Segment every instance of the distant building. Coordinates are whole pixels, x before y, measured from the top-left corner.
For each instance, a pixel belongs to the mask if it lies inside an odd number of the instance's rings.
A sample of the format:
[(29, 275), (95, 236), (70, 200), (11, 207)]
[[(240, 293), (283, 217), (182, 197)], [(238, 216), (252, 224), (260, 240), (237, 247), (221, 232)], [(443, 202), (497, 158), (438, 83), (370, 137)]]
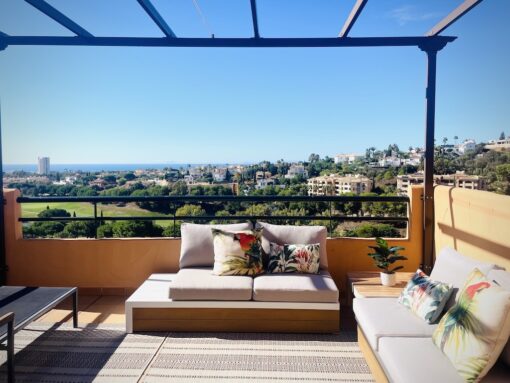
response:
[(308, 180), (308, 195), (313, 196), (324, 196), (331, 195), (329, 196), (341, 195), (347, 193), (353, 193), (358, 194), (371, 191), (373, 184), (372, 180), (361, 175), (351, 175), (341, 176), (332, 174), (325, 176), (315, 177)]
[(256, 181), (256, 185), (255, 188), (258, 189), (262, 189), (268, 186), (272, 186), (275, 185), (275, 180), (272, 178), (261, 178)]
[(227, 169), (225, 168), (215, 168), (212, 173), (213, 177), (213, 180), (216, 182), (222, 182), (226, 180), (227, 176)]
[(272, 175), (271, 172), (265, 171), (257, 171), (255, 175), (255, 180), (257, 181), (261, 179), (266, 179), (271, 178)]
[(470, 151), (475, 151), (476, 147), (476, 141), (472, 139), (467, 139), (469, 140), (466, 140), (462, 143), (458, 145), (456, 145), (457, 150), (460, 154), (464, 154)]
[(50, 172), (50, 158), (48, 157), (38, 157), (38, 160), (37, 173), (43, 175), (48, 175)]
[(304, 178), (308, 178), (308, 174), (303, 164), (292, 164), (289, 168), (288, 172), (285, 176), (285, 178), (290, 179), (300, 176)]
[(349, 154), (338, 154), (334, 156), (334, 160), (335, 164), (351, 164), (358, 160), (362, 159), (366, 156), (358, 154), (351, 153)]
[(378, 165), (381, 167), (398, 167), (402, 165), (402, 159), (398, 157), (394, 154), (390, 155), (392, 156), (384, 156), (380, 161), (379, 159)]
[[(463, 188), (475, 190), (485, 190), (485, 179), (479, 176), (467, 175), (463, 172), (457, 172), (456, 174), (442, 175), (434, 175), (434, 183), (437, 185), (453, 186)], [(409, 186), (414, 185), (421, 185), (424, 181), (424, 176), (423, 172), (417, 172), (417, 173), (405, 175), (397, 175), (397, 191), (402, 194), (407, 194)]]
[(505, 138), (507, 139), (499, 140), (493, 140), (489, 141), (487, 145), (485, 145), (485, 149), (497, 151), (501, 151), (510, 150), (510, 138)]

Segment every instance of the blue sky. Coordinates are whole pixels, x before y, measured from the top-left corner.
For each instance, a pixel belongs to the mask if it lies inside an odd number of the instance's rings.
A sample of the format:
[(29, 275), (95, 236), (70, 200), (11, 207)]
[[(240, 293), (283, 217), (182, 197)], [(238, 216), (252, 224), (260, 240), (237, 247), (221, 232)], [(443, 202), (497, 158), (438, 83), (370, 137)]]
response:
[[(303, 160), (312, 152), (330, 156), (343, 152), (363, 152), (369, 146), (384, 147), (394, 142), (405, 148), (424, 144), (425, 54), (416, 48), (278, 49), (106, 48), (60, 47), (9, 47), (0, 53), (0, 97), (2, 110), (3, 154), (5, 163), (35, 163), (37, 156), (49, 155), (53, 163), (229, 163), (284, 159)], [(496, 138), (502, 130), (510, 135), (510, 52), (508, 48), (510, 0), (494, 0), (483, 2), (443, 34), (460, 37), (439, 54), (437, 102), (436, 137), (488, 139)], [(260, 33), (264, 37), (337, 36), (355, 0), (258, 0)], [(250, 37), (252, 32), (249, 0), (197, 0), (206, 18), (205, 24), (194, 8), (192, 0), (152, 0), (177, 35), (183, 37), (207, 37), (211, 31), (218, 37)], [(461, 0), (370, 0), (350, 36), (422, 35), (459, 4)], [(134, 0), (48, 0), (52, 4), (96, 36), (161, 36), (160, 32)], [(21, 0), (0, 0), (0, 31), (14, 35), (71, 35), (66, 30)]]

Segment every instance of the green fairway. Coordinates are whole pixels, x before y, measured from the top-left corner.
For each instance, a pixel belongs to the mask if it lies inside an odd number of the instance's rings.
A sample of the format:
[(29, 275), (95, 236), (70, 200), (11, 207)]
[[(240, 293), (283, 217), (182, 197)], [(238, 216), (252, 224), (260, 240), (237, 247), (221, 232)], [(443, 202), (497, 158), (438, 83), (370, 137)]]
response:
[[(85, 202), (67, 202), (63, 203), (22, 203), (22, 217), (30, 218), (37, 217), (38, 213), (44, 210), (48, 207), (51, 209), (64, 209), (71, 214), (76, 213), (76, 217), (89, 217), (93, 216), (93, 205)], [(125, 206), (118, 206), (111, 204), (104, 205), (99, 203), (98, 207), (98, 217), (103, 211), (103, 216), (161, 216), (162, 214), (145, 210), (132, 203)], [(157, 224), (165, 227), (173, 223), (172, 221), (158, 220)]]

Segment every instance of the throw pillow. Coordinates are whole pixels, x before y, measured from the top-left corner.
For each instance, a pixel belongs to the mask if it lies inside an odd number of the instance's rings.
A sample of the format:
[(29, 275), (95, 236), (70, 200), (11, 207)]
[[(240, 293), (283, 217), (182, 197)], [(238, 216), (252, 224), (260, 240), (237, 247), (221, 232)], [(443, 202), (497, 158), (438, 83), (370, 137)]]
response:
[(411, 310), (415, 314), (424, 320), (429, 323), (434, 323), (439, 317), (446, 303), (453, 292), (453, 288), (452, 284), (448, 284), (433, 280), (422, 271), (418, 269), (406, 286), (398, 298), (398, 302)]
[(214, 251), (214, 265), (213, 274), (218, 275), (247, 275), (251, 276), (263, 273), (261, 241), (261, 230), (253, 230), (229, 232), (218, 229), (212, 228)]
[(270, 273), (299, 273), (316, 274), (319, 272), (320, 260), (320, 244), (290, 244), (280, 245), (270, 242), (270, 249), (268, 271)]
[(433, 342), (450, 360), (461, 376), (468, 382), (476, 382), (483, 378), (494, 364), (499, 356), (510, 334), (510, 292), (505, 290), (489, 279), (479, 270), (475, 269), (468, 278), (455, 305), (444, 315), (433, 335)]

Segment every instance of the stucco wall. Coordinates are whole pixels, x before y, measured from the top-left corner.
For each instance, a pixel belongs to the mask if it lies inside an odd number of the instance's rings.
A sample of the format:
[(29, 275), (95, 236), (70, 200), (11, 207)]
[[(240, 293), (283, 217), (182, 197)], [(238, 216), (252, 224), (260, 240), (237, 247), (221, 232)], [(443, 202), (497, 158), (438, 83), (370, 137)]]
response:
[[(16, 190), (5, 190), (6, 205), (5, 210), (7, 259), (8, 268), (8, 284), (16, 285), (76, 286), (86, 288), (137, 288), (151, 273), (174, 272), (178, 270), (180, 239), (163, 238), (141, 239), (22, 239), (21, 224), (17, 221), (22, 209), (15, 201), (20, 192)], [(370, 259), (367, 255), (369, 245), (374, 244), (372, 239), (336, 238), (327, 240), (328, 260), (331, 273), (344, 295), (346, 287), (346, 275), (348, 271), (375, 270)], [(411, 192), (409, 238), (392, 240), (391, 243), (401, 245), (407, 249), (403, 253), (409, 257), (409, 261), (405, 262), (405, 270), (414, 271), (419, 266), (422, 256), (422, 187), (414, 187)]]
[(452, 247), (463, 254), (483, 261), (495, 263), (510, 271), (510, 197), (483, 191), (471, 190), (442, 186), (437, 186), (434, 191), (435, 209), (435, 250), (437, 255), (444, 246)]

